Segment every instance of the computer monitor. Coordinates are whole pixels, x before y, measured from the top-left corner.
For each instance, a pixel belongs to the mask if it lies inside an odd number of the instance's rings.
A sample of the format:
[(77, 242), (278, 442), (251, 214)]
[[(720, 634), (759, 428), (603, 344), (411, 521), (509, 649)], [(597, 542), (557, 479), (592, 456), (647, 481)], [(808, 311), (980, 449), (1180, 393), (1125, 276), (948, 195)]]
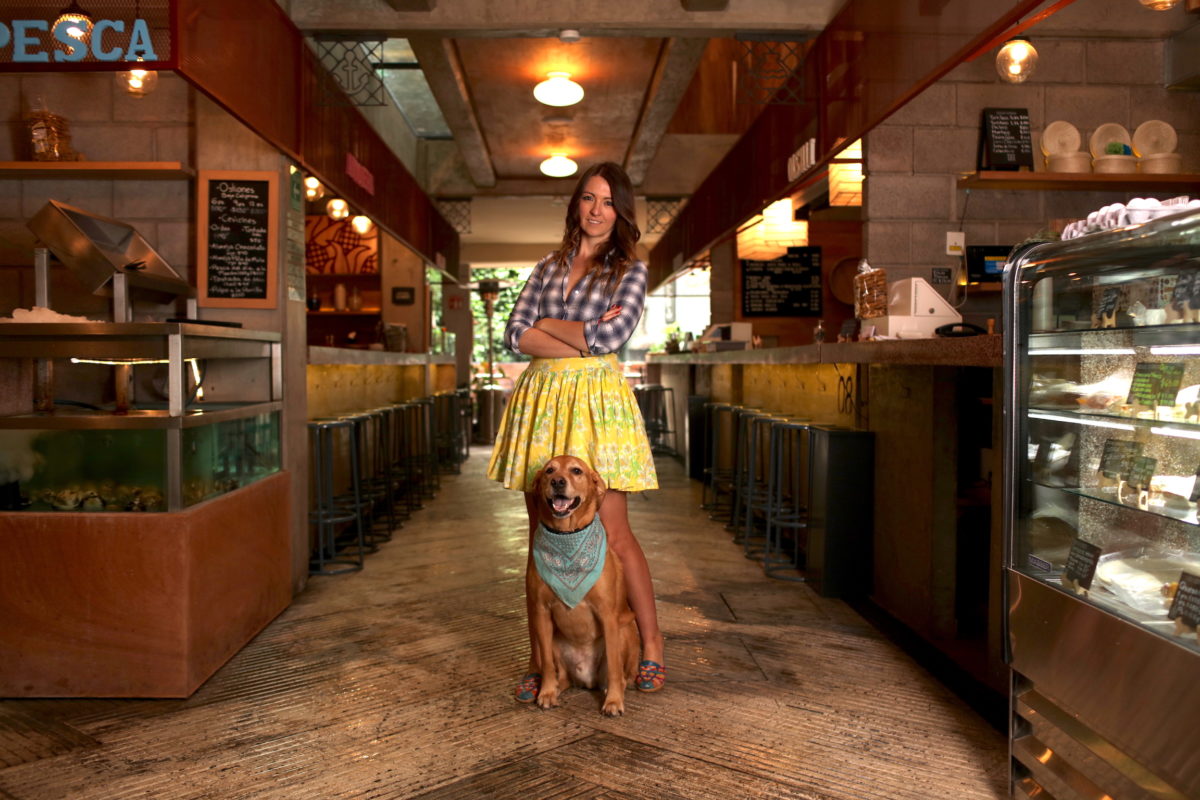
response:
[(967, 245), (966, 250), (967, 278), (970, 283), (1000, 282), (1012, 247), (1005, 245)]

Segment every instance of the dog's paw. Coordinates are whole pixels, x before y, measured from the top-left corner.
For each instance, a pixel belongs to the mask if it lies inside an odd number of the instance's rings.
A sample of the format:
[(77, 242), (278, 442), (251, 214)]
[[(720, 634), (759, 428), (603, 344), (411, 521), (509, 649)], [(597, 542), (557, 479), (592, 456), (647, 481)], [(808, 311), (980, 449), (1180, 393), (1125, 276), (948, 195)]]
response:
[(548, 690), (544, 685), (536, 701), (539, 708), (546, 709), (554, 708), (558, 706), (558, 691), (555, 689)]
[(606, 698), (602, 708), (602, 714), (609, 717), (623, 716), (624, 711), (623, 698)]

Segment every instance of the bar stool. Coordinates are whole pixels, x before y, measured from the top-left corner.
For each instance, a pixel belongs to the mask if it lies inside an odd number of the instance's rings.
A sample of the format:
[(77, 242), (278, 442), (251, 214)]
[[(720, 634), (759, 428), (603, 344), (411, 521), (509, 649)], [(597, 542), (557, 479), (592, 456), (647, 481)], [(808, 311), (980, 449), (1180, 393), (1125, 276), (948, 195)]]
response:
[(350, 439), (353, 445), (352, 459), (358, 475), (358, 489), (356, 493), (345, 492), (335, 495), (334, 505), (358, 513), (363, 522), (365, 552), (369, 554), (378, 552), (378, 545), (390, 537), (390, 533), (382, 534), (374, 529), (376, 506), (386, 496), (380, 481), (376, 480), (373, 446), (374, 442), (375, 416), (368, 411), (340, 415), (337, 419), (351, 423)]
[[(706, 424), (704, 443), (705, 483), (701, 508), (709, 510), (711, 519), (726, 520), (731, 519), (734, 485), (734, 451), (736, 443), (735, 404), (720, 402), (708, 402), (704, 404)], [(728, 441), (728, 447), (721, 446)], [(728, 455), (727, 461), (722, 455)]]
[[(350, 419), (311, 420), (307, 423), (313, 466), (313, 507), (309, 512), (309, 522), (316, 530), (314, 552), (310, 555), (309, 572), (314, 575), (330, 575), (362, 570), (366, 549), (364, 532), (358, 446), (353, 430), (354, 424)], [(335, 433), (339, 430), (346, 431), (349, 453), (351, 506), (341, 505), (334, 490), (334, 459)], [(337, 525), (354, 521), (356, 534), (349, 553), (338, 553)]]
[(437, 463), (440, 470), (455, 474), (460, 472), (462, 446), (460, 441), (462, 435), (460, 403), (460, 396), (456, 393), (441, 393), (433, 396), (433, 416), (434, 444)]
[(637, 384), (633, 390), (643, 417), (652, 452), (658, 454), (678, 456), (677, 448), (668, 442), (668, 437), (676, 434), (671, 421), (674, 415), (673, 406), (673, 388), (656, 384)]
[(454, 392), (458, 399), (458, 410), (459, 414), (457, 440), (459, 447), (459, 457), (460, 463), (468, 459), (470, 454), (470, 446), (472, 438), (474, 413), (473, 395), (469, 387), (461, 387)]
[[(743, 415), (744, 424), (741, 429), (744, 433), (742, 480), (739, 487), (742, 517), (744, 521), (740, 537), (735, 536), (735, 541), (740, 541), (743, 546), (743, 553), (748, 558), (759, 558), (766, 547), (766, 532), (769, 525), (770, 504), (769, 479), (771, 472), (769, 457), (769, 445), (772, 426), (778, 419), (775, 414), (760, 412)], [(763, 521), (761, 530), (755, 523), (760, 515)]]
[(362, 430), (367, 442), (363, 455), (366, 462), (363, 470), (364, 480), (370, 502), (370, 511), (373, 523), (377, 505), (383, 504), (388, 527), (380, 532), (372, 525), (368, 530), (368, 545), (375, 547), (369, 552), (375, 552), (378, 544), (392, 539), (391, 532), (399, 526), (395, 508), (395, 495), (399, 480), (394, 467), (395, 460), (393, 450), (395, 443), (393, 428), (396, 421), (395, 407), (387, 406), (362, 412), (359, 416), (366, 417)]
[[(810, 421), (790, 418), (777, 418), (771, 422), (770, 434), (765, 546), (762, 556), (764, 573), (770, 577), (803, 583), (806, 579), (802, 572), (804, 558), (801, 549), (801, 531), (808, 527), (809, 495), (809, 481), (812, 467), (810, 459), (809, 437)], [(791, 531), (791, 553), (785, 553), (784, 541), (785, 533)]]
[(747, 497), (760, 479), (751, 466), (755, 462), (751, 455), (758, 455), (751, 447), (751, 420), (764, 413), (761, 409), (738, 406), (733, 411), (734, 429), (733, 458), (733, 486), (731, 514), (726, 529), (734, 533), (734, 542), (739, 544), (743, 542)]

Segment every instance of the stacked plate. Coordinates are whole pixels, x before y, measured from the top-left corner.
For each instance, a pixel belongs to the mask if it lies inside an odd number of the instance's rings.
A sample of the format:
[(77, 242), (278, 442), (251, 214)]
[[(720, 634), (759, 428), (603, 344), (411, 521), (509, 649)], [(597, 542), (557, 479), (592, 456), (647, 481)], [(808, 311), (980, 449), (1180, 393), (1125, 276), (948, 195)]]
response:
[(1046, 167), (1049, 172), (1065, 172), (1069, 173), (1090, 172), (1091, 166), (1089, 155), (1080, 151), (1081, 136), (1077, 128), (1066, 121), (1054, 121), (1047, 125), (1041, 134), (1041, 149), (1045, 158)]
[(1134, 173), (1137, 169), (1137, 160), (1133, 154), (1129, 132), (1121, 125), (1114, 123), (1106, 123), (1097, 127), (1089, 139), (1090, 150), (1093, 158), (1092, 165), (1096, 173)]
[(1132, 136), (1132, 150), (1140, 159), (1139, 166), (1142, 172), (1155, 174), (1176, 173), (1180, 171), (1182, 159), (1180, 154), (1174, 152), (1178, 142), (1177, 132), (1170, 124), (1157, 120), (1150, 120), (1139, 125)]

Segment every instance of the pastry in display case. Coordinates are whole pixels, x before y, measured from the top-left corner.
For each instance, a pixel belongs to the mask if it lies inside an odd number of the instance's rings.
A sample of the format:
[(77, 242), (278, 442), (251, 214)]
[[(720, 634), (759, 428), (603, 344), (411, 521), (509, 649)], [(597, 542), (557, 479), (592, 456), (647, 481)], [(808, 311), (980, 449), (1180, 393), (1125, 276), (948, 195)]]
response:
[(1005, 277), (1006, 341), (1006, 536), (1007, 646), (1014, 673), (1013, 721), (1014, 796), (1078, 797), (1084, 784), (1112, 797), (1200, 797), (1200, 750), (1183, 746), (1191, 727), (1178, 708), (1200, 708), (1200, 692), (1193, 677), (1200, 668), (1196, 623), (1200, 581), (1200, 212), (1193, 208), (1136, 225), (1038, 246), (1014, 254)]

